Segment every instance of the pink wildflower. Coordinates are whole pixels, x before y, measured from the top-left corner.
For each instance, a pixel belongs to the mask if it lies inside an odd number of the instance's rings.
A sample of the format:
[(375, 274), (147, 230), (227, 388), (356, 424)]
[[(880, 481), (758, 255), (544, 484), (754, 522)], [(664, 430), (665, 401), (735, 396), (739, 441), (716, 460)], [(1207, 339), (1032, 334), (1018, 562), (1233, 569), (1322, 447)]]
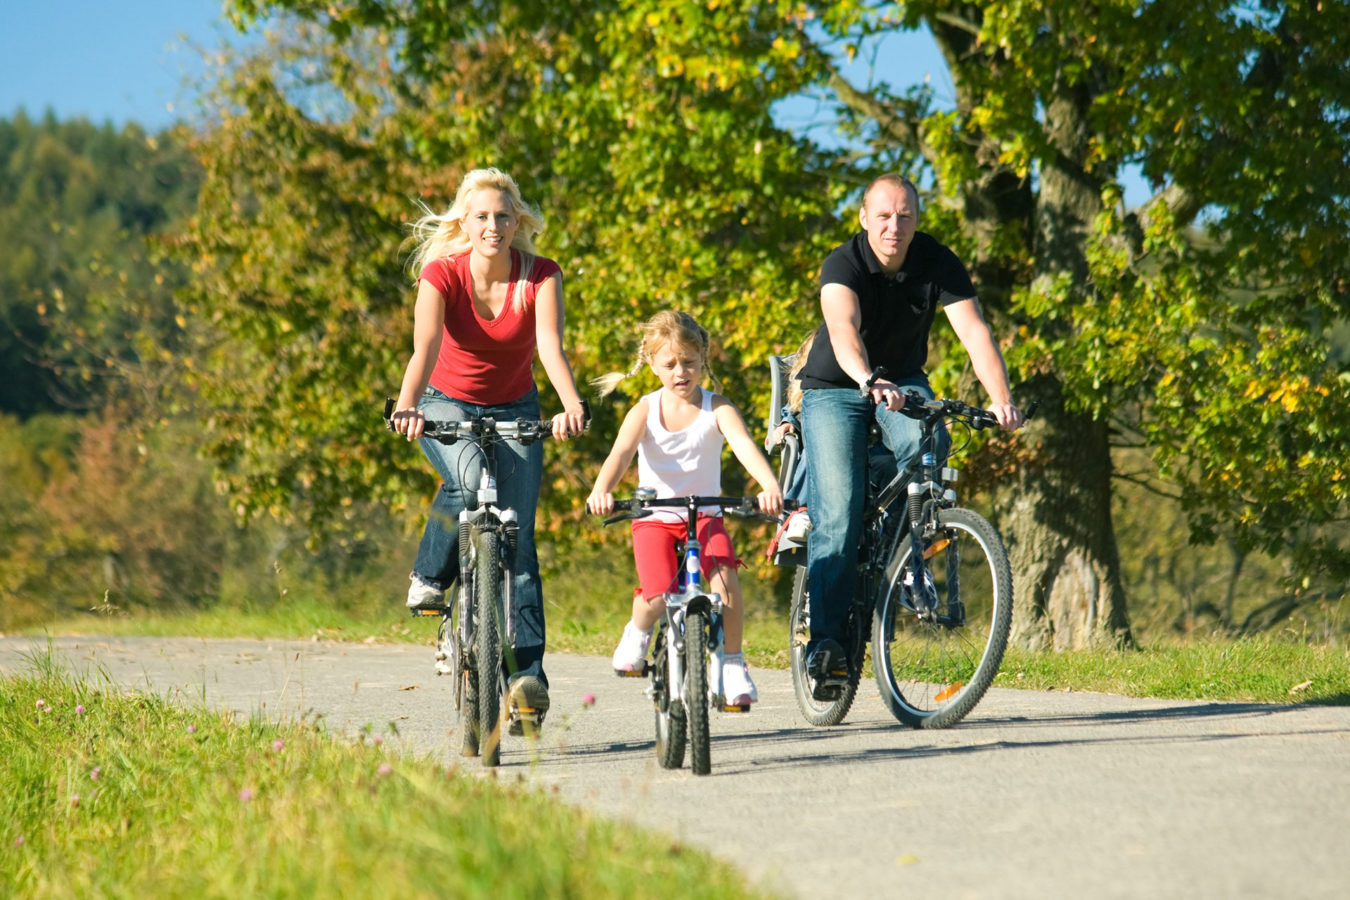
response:
[(391, 774), (393, 770), (391, 765), (387, 763), (383, 763), (378, 767), (377, 773), (379, 777), (386, 777)]
[(101, 766), (95, 766), (91, 772), (90, 775), (91, 780), (96, 780), (100, 777), (101, 771)]
[(248, 788), (240, 789), (239, 796), (240, 801), (245, 802), (250, 802), (253, 798), (253, 794), (252, 790)]
[(595, 695), (589, 692), (583, 695), (582, 702), (585, 707), (593, 707), (596, 701)]
[(280, 739), (275, 739), (272, 745), (273, 750), (278, 752), (282, 750), (284, 746), (284, 741)]
[(75, 710), (77, 715), (83, 715), (86, 711), (85, 707), (82, 704), (77, 706)]

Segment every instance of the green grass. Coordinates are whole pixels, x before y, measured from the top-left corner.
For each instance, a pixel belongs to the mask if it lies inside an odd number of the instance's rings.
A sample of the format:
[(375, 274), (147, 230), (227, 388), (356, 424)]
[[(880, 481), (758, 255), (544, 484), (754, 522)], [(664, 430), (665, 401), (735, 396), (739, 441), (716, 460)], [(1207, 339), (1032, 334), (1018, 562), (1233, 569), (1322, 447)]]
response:
[(394, 738), (363, 737), (358, 743), (333, 737), (311, 723), (274, 724), (176, 704), (154, 696), (122, 693), (65, 675), (50, 657), (35, 658), (28, 674), (0, 680), (0, 872), (6, 873), (6, 897), (354, 897), (407, 899), (421, 897), (637, 897), (654, 890), (682, 897), (756, 896), (731, 867), (653, 833), (593, 818), (542, 793), (399, 752)]

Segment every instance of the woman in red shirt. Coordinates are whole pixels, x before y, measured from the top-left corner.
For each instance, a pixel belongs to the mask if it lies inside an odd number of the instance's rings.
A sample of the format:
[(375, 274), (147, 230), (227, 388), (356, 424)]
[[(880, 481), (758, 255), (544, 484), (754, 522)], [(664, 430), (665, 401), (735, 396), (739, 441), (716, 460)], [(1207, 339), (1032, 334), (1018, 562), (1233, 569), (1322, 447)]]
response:
[[(451, 208), (443, 215), (429, 214), (415, 225), (412, 269), (418, 272), (413, 348), (392, 419), (396, 431), (418, 441), (442, 479), (420, 544), (407, 601), (409, 608), (440, 607), (458, 572), (457, 518), (479, 481), (476, 450), (468, 441), (447, 445), (422, 437), (426, 419), (455, 421), (486, 416), (504, 420), (540, 418), (538, 392), (530, 369), (536, 352), (565, 409), (553, 417), (553, 435), (561, 440), (583, 432), (583, 407), (563, 345), (564, 310), (561, 267), (536, 253), (533, 239), (545, 226), (541, 215), (523, 201), (514, 179), (495, 168), (472, 170), (462, 180)], [(543, 712), (549, 707), (547, 681), (542, 664), (545, 642), (544, 612), (534, 540), (535, 514), (542, 475), (543, 445), (504, 441), (498, 448), (499, 503), (519, 514), (514, 613), (514, 671), (508, 671), (510, 702)]]

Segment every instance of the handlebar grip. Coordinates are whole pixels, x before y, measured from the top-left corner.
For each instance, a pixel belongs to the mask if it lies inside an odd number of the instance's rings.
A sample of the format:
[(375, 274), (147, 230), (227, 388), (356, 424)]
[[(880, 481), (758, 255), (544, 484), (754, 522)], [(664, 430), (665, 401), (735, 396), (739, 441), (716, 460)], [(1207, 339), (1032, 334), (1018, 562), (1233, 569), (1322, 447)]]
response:
[(383, 418), (388, 430), (393, 430), (392, 413), (394, 411), (395, 401), (392, 397), (386, 397), (385, 402)]

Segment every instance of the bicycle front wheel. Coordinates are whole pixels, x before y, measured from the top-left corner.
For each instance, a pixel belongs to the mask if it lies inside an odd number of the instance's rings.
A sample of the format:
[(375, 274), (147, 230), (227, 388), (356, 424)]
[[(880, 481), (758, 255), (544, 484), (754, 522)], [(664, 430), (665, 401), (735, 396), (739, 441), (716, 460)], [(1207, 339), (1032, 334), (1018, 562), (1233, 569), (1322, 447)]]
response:
[[(790, 666), (795, 695), (800, 711), (810, 724), (818, 726), (832, 726), (841, 723), (850, 709), (855, 697), (860, 678), (862, 652), (858, 652), (858, 667), (850, 666), (850, 675), (846, 684), (829, 688), (826, 696), (819, 699), (814, 697), (810, 677), (806, 670), (806, 649), (810, 634), (809, 599), (806, 567), (798, 567), (794, 581), (789, 628)], [(858, 643), (865, 647), (865, 639)]]
[(499, 571), (499, 541), (497, 532), (482, 530), (476, 533), (474, 543), (475, 550), (474, 571), (476, 650), (480, 750), (483, 766), (492, 767), (499, 765), (503, 704), (501, 677), (502, 656), (500, 624), (502, 595)]
[(709, 617), (706, 612), (691, 612), (685, 617), (684, 702), (686, 711), (692, 772), (696, 775), (710, 774), (710, 738), (708, 676), (708, 647)]
[(655, 713), (656, 753), (661, 766), (668, 769), (679, 769), (683, 764), (686, 748), (686, 723), (682, 705), (672, 701), (669, 686), (670, 673), (667, 654), (674, 651), (673, 644), (667, 641), (667, 628), (660, 626), (655, 637), (652, 668), (653, 698)]
[(960, 508), (940, 511), (939, 527), (921, 545), (932, 583), (926, 594), (937, 600), (937, 609), (920, 614), (916, 609), (926, 609), (926, 603), (915, 599), (905, 576), (911, 572), (912, 541), (903, 538), (882, 582), (883, 595), (874, 612), (873, 655), (876, 680), (884, 703), (899, 722), (915, 728), (943, 728), (956, 724), (979, 702), (997, 674), (1007, 644), (1012, 614), (1012, 579), (1006, 552), (997, 531), (980, 514)]
[(468, 608), (465, 598), (465, 588), (461, 582), (450, 601), (447, 613), (442, 617), (438, 635), (438, 654), (445, 671), (455, 679), (453, 695), (460, 740), (460, 755), (468, 758), (479, 754), (478, 733), (477, 681), (471, 654), (465, 638), (470, 634), (469, 629), (461, 627)]

